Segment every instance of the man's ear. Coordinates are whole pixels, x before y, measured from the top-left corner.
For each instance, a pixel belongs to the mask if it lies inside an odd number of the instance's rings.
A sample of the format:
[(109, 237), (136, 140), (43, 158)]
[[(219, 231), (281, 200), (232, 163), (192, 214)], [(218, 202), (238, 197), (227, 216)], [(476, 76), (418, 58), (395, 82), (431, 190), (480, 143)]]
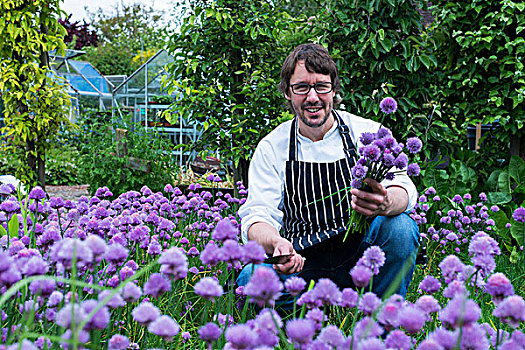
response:
[(287, 100), (291, 100), (290, 94), (287, 92), (286, 93), (285, 91), (284, 96)]

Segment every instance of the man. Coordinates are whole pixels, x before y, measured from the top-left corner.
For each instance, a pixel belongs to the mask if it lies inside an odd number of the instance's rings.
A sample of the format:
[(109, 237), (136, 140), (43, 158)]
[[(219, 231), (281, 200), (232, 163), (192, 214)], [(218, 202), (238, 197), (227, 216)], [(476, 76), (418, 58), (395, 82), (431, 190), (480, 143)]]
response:
[[(415, 253), (419, 244), (419, 234), (416, 223), (406, 214), (414, 207), (417, 196), (416, 188), (406, 175), (398, 175), (392, 180), (379, 183), (371, 179), (365, 179), (373, 192), (351, 189), (351, 196), (341, 189), (350, 188), (350, 170), (355, 160), (355, 147), (362, 132), (375, 132), (380, 128), (378, 123), (334, 109), (334, 98), (340, 87), (336, 65), (325, 48), (315, 44), (304, 44), (299, 46), (288, 56), (283, 65), (279, 87), (295, 112), (295, 118), (280, 125), (259, 143), (250, 165), (248, 200), (239, 210), (242, 221), (243, 240), (254, 240), (263, 246), (268, 255), (293, 254), (287, 263), (272, 265), (282, 279), (295, 274), (307, 280), (329, 277), (341, 287), (353, 286), (349, 272), (366, 247), (373, 245), (379, 245), (386, 254), (386, 262), (373, 283), (373, 291), (380, 295), (384, 294), (399, 272), (405, 267), (407, 272), (398, 289), (399, 294), (405, 294), (414, 269), (414, 263), (405, 264)], [(344, 242), (342, 238), (346, 232), (351, 209), (373, 219), (367, 232), (351, 232)], [(248, 282), (251, 269), (244, 268), (237, 281), (242, 286)]]

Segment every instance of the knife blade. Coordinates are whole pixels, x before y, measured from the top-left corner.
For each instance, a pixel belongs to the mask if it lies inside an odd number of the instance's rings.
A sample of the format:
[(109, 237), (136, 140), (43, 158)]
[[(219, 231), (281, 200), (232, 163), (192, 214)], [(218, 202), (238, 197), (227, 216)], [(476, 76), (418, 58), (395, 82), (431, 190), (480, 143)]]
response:
[(283, 264), (289, 261), (293, 255), (294, 254), (285, 254), (287, 255), (283, 255), (273, 256), (265, 259), (263, 262), (269, 264)]

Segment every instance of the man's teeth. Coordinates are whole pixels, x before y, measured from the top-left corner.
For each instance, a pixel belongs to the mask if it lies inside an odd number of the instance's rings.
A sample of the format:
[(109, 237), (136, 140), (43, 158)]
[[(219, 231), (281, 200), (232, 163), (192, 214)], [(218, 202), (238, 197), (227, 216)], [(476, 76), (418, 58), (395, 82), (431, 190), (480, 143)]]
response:
[(307, 111), (311, 113), (314, 113), (318, 111), (319, 110), (321, 109), (319, 108), (306, 108), (306, 112)]

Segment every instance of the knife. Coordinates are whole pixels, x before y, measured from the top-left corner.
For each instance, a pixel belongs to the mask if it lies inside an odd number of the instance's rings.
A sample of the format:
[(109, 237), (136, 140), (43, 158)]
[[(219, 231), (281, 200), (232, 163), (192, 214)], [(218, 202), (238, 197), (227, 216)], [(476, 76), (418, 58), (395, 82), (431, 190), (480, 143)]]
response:
[(267, 258), (264, 261), (263, 259), (263, 263), (272, 264), (283, 264), (289, 261), (293, 255), (294, 254), (285, 254), (287, 255), (282, 255), (274, 256)]

